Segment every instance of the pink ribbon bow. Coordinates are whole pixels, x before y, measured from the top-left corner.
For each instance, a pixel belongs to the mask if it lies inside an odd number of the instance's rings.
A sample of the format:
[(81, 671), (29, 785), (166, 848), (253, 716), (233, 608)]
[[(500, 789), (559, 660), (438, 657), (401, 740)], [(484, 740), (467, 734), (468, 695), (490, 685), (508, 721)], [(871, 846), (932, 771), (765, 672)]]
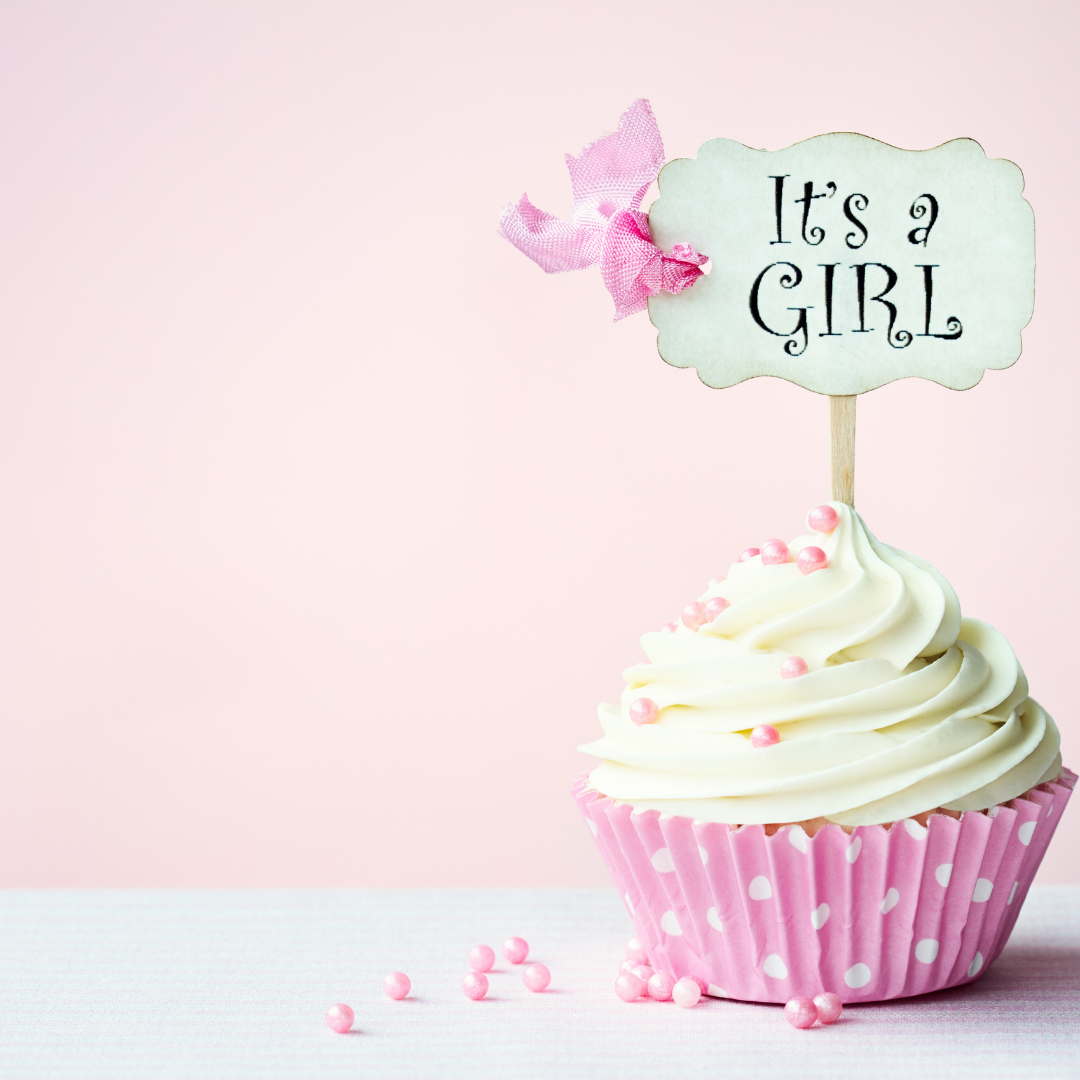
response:
[(676, 294), (691, 286), (702, 273), (699, 267), (709, 259), (686, 244), (677, 244), (668, 256), (652, 242), (647, 215), (639, 210), (642, 198), (664, 163), (663, 143), (648, 101), (639, 98), (622, 114), (617, 130), (584, 147), (579, 157), (565, 155), (573, 192), (573, 209), (570, 223), (534, 207), (524, 193), (517, 204), (505, 207), (500, 219), (499, 233), (550, 274), (600, 264), (602, 277), (615, 302), (615, 321), (647, 308), (647, 298), (663, 290)]

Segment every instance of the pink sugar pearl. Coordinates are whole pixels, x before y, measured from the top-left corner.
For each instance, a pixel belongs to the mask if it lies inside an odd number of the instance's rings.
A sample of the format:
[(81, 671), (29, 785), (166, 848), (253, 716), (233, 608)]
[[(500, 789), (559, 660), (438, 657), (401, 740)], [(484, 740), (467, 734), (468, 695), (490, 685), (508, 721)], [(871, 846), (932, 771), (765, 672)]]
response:
[(751, 547), (744, 550), (740, 555), (738, 561), (741, 563), (749, 560), (760, 554), (760, 549), (755, 547)]
[(647, 964), (649, 961), (647, 952), (641, 940), (637, 937), (633, 937), (627, 940), (625, 947), (625, 955), (627, 959), (632, 961), (636, 964)]
[(682, 621), (685, 626), (692, 631), (696, 631), (705, 621), (704, 606), (700, 603), (696, 601), (687, 605), (684, 609), (681, 616)]
[(788, 657), (781, 663), (780, 670), (781, 677), (784, 679), (798, 678), (808, 673), (808, 666), (806, 662), (802, 657), (793, 655)]
[(756, 727), (752, 730), (750, 740), (753, 747), (758, 748), (767, 747), (777, 744), (780, 740), (780, 736), (778, 730), (772, 725), (764, 724)]
[(697, 980), (689, 978), (682, 978), (677, 981), (672, 989), (672, 998), (678, 1006), (685, 1008), (692, 1008), (698, 1003), (702, 995), (701, 989)]
[(730, 607), (730, 603), (726, 598), (717, 596), (709, 599), (704, 607), (704, 617), (707, 622), (711, 622)]
[(807, 516), (807, 524), (814, 532), (825, 533), (832, 532), (838, 524), (839, 516), (836, 510), (827, 504), (822, 504), (812, 509)]
[(772, 539), (765, 542), (761, 549), (761, 557), (763, 565), (775, 565), (787, 563), (791, 558), (791, 553), (786, 543), (778, 539)]
[(505, 940), (502, 947), (503, 954), (506, 960), (515, 965), (523, 963), (528, 956), (529, 948), (528, 943), (523, 939), (519, 937), (512, 937)]
[(639, 726), (655, 722), (659, 715), (659, 706), (651, 699), (643, 697), (635, 700), (629, 707), (629, 716), (633, 723)]
[(703, 996), (706, 994), (708, 983), (703, 979), (693, 975), (685, 976), (697, 985)]
[(624, 959), (619, 967), (619, 972), (620, 974), (629, 972), (632, 973), (635, 967), (641, 966), (636, 960), (630, 959)]
[(811, 1028), (818, 1020), (818, 1011), (816, 1005), (811, 999), (803, 997), (796, 997), (789, 1000), (784, 1007), (784, 1016), (792, 1026), (801, 1029)]
[(489, 972), (494, 965), (496, 957), (493, 948), (482, 944), (474, 947), (468, 954), (468, 961), (471, 968), (476, 971), (483, 972)]
[(488, 993), (489, 983), (486, 975), (480, 972), (474, 971), (467, 974), (462, 981), (462, 988), (467, 997), (473, 1000), (481, 1000)]
[(331, 1006), (326, 1015), (326, 1023), (335, 1033), (344, 1033), (350, 1031), (354, 1022), (354, 1013), (351, 1007), (346, 1004), (338, 1004)]
[(662, 626), (661, 632), (666, 633), (675, 633), (677, 629), (677, 624), (674, 620)]
[(828, 559), (826, 554), (821, 548), (814, 546), (808, 546), (801, 549), (796, 559), (796, 564), (799, 570), (804, 576), (828, 566)]
[(841, 1000), (834, 992), (823, 992), (812, 1000), (817, 1010), (818, 1018), (822, 1024), (832, 1024), (841, 1016), (843, 1009)]
[(658, 971), (653, 974), (648, 981), (647, 990), (648, 994), (652, 999), (660, 1001), (667, 1001), (671, 999), (676, 980), (668, 972)]
[(402, 1000), (407, 997), (411, 989), (411, 981), (405, 973), (399, 972), (392, 972), (385, 977), (383, 983), (384, 992), (393, 1000)]
[(632, 968), (632, 973), (636, 975), (643, 983), (647, 985), (648, 981), (655, 972), (653, 968), (647, 964), (640, 964)]
[(628, 971), (617, 978), (615, 984), (615, 991), (618, 997), (627, 1002), (635, 1001), (641, 997), (644, 990), (644, 985), (639, 977)]
[(523, 980), (526, 988), (535, 993), (543, 992), (550, 985), (551, 975), (549, 970), (544, 964), (532, 964), (526, 968), (523, 974)]

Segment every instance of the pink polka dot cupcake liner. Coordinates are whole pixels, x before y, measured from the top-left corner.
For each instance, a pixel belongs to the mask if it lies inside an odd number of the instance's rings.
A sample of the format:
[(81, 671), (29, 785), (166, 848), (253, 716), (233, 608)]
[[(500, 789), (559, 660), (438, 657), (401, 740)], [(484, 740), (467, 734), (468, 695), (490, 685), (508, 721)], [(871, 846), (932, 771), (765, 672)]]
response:
[(586, 773), (574, 785), (573, 792), (655, 969), (702, 981), (711, 996), (777, 1004), (831, 990), (846, 1003), (891, 1000), (960, 985), (980, 977), (1003, 949), (1078, 776), (1065, 769), (1059, 778), (1004, 804), (956, 818), (934, 813), (925, 826), (913, 819), (847, 830), (827, 824), (810, 837), (799, 825), (786, 825), (769, 835), (762, 825), (731, 826), (648, 810), (636, 811), (589, 788)]

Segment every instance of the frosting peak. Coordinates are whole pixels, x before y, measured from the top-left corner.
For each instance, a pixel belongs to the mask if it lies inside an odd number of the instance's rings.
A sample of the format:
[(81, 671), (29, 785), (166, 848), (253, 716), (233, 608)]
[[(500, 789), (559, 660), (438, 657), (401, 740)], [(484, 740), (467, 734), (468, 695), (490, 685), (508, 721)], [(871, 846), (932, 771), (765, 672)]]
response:
[[(736, 564), (699, 599), (724, 598), (730, 605), (695, 631), (681, 624), (674, 633), (645, 633), (641, 643), (650, 662), (628, 668), (621, 707), (599, 706), (604, 737), (580, 749), (606, 759), (590, 776), (601, 793), (644, 807), (734, 824), (800, 821), (822, 816), (849, 825), (885, 823), (941, 806), (959, 810), (981, 809), (1020, 794), (1060, 769), (1057, 728), (1027, 693), (1027, 682), (1007, 641), (990, 626), (962, 617), (957, 596), (941, 574), (922, 560), (877, 541), (851, 506), (832, 502), (838, 521), (831, 533), (802, 536), (790, 542), (792, 561), (766, 565), (760, 554)], [(828, 565), (805, 575), (793, 559), (808, 545), (824, 549)], [(643, 697), (657, 703), (657, 722), (640, 726), (630, 719), (630, 706)], [(780, 744), (760, 749), (750, 745), (750, 730), (765, 723), (777, 727)], [(790, 656), (802, 657), (809, 671), (798, 678), (782, 678), (781, 665)]]

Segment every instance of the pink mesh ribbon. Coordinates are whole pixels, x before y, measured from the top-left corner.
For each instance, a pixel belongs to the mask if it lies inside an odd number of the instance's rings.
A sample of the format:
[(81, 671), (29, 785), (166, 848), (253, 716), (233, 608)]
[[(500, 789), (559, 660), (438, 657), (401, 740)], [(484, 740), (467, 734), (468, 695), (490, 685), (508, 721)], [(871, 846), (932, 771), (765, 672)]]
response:
[(703, 274), (699, 267), (709, 259), (686, 244), (677, 244), (670, 255), (663, 252), (652, 242), (647, 215), (639, 210), (642, 198), (664, 163), (663, 143), (648, 101), (640, 98), (623, 113), (617, 130), (584, 147), (579, 157), (565, 155), (573, 192), (573, 211), (569, 223), (539, 209), (523, 194), (518, 203), (505, 208), (500, 219), (499, 233), (550, 274), (600, 264), (602, 279), (615, 301), (616, 320), (645, 309), (648, 297), (663, 291), (679, 294)]

